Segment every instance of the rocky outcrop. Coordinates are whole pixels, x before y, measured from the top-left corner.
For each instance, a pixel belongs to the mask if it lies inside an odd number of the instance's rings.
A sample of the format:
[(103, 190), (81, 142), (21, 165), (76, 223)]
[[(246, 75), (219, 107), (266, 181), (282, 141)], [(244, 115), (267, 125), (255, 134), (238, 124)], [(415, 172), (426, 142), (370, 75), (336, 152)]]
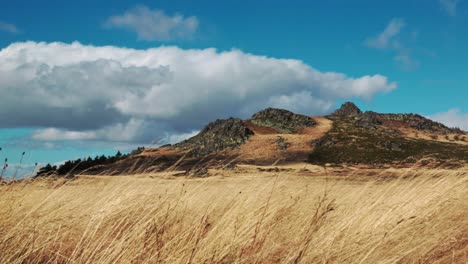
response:
[(380, 117), (378, 113), (367, 111), (367, 112), (360, 114), (355, 117), (356, 126), (367, 129), (371, 129), (372, 130), (383, 124)]
[(422, 116), (415, 114), (380, 114), (380, 118), (383, 120), (400, 122), (407, 126), (417, 130), (435, 133), (463, 133), (463, 131), (459, 129), (455, 128), (450, 128), (438, 122), (433, 121)]
[(298, 114), (293, 113), (289, 111), (281, 109), (268, 108), (253, 115), (250, 121), (254, 124), (260, 126), (269, 127), (274, 129), (279, 132), (284, 133), (292, 133), (296, 132), (300, 128), (307, 127), (311, 127), (317, 124), (310, 118), (310, 117)]
[(175, 147), (183, 147), (191, 149), (192, 156), (200, 157), (229, 148), (237, 147), (244, 143), (250, 136), (254, 134), (245, 124), (241, 119), (235, 118), (230, 118), (223, 120), (217, 120), (209, 124), (197, 135), (187, 140), (175, 145)]
[(431, 120), (416, 114), (382, 114), (370, 111), (365, 112), (363, 113), (355, 104), (348, 102), (343, 104), (340, 108), (330, 115), (328, 117), (334, 120), (345, 118), (356, 123), (357, 126), (369, 129), (374, 129), (378, 126), (387, 124), (390, 122), (397, 122), (394, 124), (398, 124), (421, 131), (444, 134), (451, 133), (464, 134), (462, 130), (455, 128), (450, 128), (440, 123)]
[(362, 113), (362, 112), (355, 104), (350, 102), (346, 102), (338, 109), (333, 113), (330, 115), (333, 117), (339, 117), (356, 116)]
[[(218, 120), (208, 124), (198, 135), (174, 145), (167, 145), (153, 149), (139, 148), (128, 155), (116, 155), (116, 157), (100, 157), (96, 160), (81, 160), (65, 163), (66, 167), (72, 169), (73, 174), (64, 169), (48, 168), (55, 173), (66, 175), (127, 175), (159, 172), (163, 171), (174, 172), (183, 171), (185, 175), (200, 177), (208, 176), (211, 168), (234, 169), (237, 163), (246, 162), (259, 165), (268, 165), (281, 156), (281, 162), (303, 162), (306, 154), (311, 151), (308, 161), (316, 164), (337, 163), (355, 163), (370, 164), (405, 163), (414, 162), (429, 155), (441, 161), (457, 160), (468, 162), (468, 146), (454, 142), (441, 142), (419, 138), (408, 138), (405, 133), (408, 128), (427, 132), (434, 139), (441, 136), (448, 140), (451, 133), (454, 141), (464, 141), (467, 134), (459, 129), (452, 129), (417, 114), (382, 114), (370, 111), (362, 112), (354, 103), (346, 103), (326, 118), (333, 120), (331, 128), (327, 127), (327, 132), (314, 142), (310, 142), (309, 133), (313, 134), (324, 128), (318, 125), (317, 130), (301, 130), (301, 128), (316, 126), (315, 120), (322, 123), (323, 119), (313, 119), (307, 116), (296, 114), (286, 110), (269, 108), (254, 114), (251, 119), (244, 121), (237, 118)], [(262, 152), (264, 146), (266, 153), (271, 153), (271, 160), (261, 155), (244, 160), (238, 159), (244, 152), (253, 150)], [(253, 143), (260, 138), (269, 139), (244, 149), (238, 148), (247, 141), (255, 133), (259, 134), (251, 139)], [(277, 135), (281, 133), (299, 133), (300, 135)], [(302, 144), (306, 148), (305, 153), (297, 148)], [(263, 144), (275, 144), (272, 146)]]
[(277, 150), (280, 151), (285, 151), (289, 148), (290, 144), (291, 143), (288, 143), (286, 139), (280, 136), (278, 137), (277, 137), (275, 141), (277, 146)]
[[(398, 117), (398, 124), (392, 124), (387, 121), (383, 115), (370, 112), (348, 117), (335, 118), (332, 129), (323, 137), (314, 142), (315, 147), (312, 153), (309, 157), (310, 162), (319, 164), (330, 163), (382, 164), (409, 162), (410, 158), (416, 161), (429, 155), (433, 155), (440, 161), (458, 160), (463, 161), (468, 161), (468, 146), (420, 139), (413, 139), (405, 137), (398, 129), (398, 126), (407, 127), (405, 119), (409, 115), (402, 115)], [(417, 125), (416, 128), (422, 129), (427, 127)], [(437, 129), (429, 125), (428, 129)]]

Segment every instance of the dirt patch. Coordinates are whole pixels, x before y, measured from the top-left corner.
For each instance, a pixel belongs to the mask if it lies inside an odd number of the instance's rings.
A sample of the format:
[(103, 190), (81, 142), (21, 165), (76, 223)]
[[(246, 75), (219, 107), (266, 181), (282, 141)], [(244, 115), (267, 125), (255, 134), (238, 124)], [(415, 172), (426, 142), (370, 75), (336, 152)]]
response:
[[(303, 161), (307, 160), (308, 155), (312, 152), (314, 147), (312, 144), (313, 141), (318, 139), (325, 135), (332, 127), (333, 121), (330, 120), (324, 117), (310, 117), (317, 124), (314, 126), (299, 129), (297, 133), (291, 134), (271, 133), (272, 131), (268, 130), (269, 133), (263, 134), (256, 134), (250, 137), (249, 140), (238, 149), (231, 152), (233, 156), (238, 155), (240, 162), (263, 164), (271, 164), (278, 161), (282, 162)], [(282, 137), (282, 141), (287, 142), (287, 148), (278, 149), (278, 137)]]
[(248, 119), (245, 123), (249, 129), (253, 131), (255, 135), (267, 135), (276, 134), (280, 133), (280, 132), (270, 127), (259, 126), (254, 124), (249, 120)]

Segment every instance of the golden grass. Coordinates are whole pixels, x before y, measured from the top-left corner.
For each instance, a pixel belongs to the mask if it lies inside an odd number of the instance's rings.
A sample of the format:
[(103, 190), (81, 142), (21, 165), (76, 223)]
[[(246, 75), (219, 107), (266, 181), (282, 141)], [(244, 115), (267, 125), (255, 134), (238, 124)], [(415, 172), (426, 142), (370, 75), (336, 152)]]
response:
[(201, 179), (175, 178), (166, 174), (125, 177), (80, 177), (72, 181), (43, 179), (31, 182), (22, 182), (0, 187), (0, 263), (466, 263), (468, 259), (468, 174), (466, 170), (455, 171), (441, 170), (392, 170), (385, 173), (394, 177), (363, 177), (356, 171), (352, 177), (309, 177), (292, 174), (245, 174), (226, 177), (218, 176)]
[[(292, 134), (272, 133), (264, 133), (260, 130), (266, 127), (260, 127), (261, 129), (257, 127), (250, 127), (255, 133), (255, 135), (251, 136), (246, 143), (240, 146), (239, 149), (230, 150), (232, 156), (240, 156), (240, 161), (251, 161), (255, 162), (262, 161), (268, 161), (280, 159), (284, 159), (289, 156), (293, 156), (295, 160), (307, 160), (309, 155), (313, 150), (313, 145), (309, 143), (322, 137), (332, 128), (333, 123), (334, 122), (324, 117), (311, 117), (317, 124), (313, 127), (303, 128), (297, 133)], [(278, 151), (278, 146), (276, 142), (277, 138), (282, 137), (287, 142), (288, 146), (286, 150)]]

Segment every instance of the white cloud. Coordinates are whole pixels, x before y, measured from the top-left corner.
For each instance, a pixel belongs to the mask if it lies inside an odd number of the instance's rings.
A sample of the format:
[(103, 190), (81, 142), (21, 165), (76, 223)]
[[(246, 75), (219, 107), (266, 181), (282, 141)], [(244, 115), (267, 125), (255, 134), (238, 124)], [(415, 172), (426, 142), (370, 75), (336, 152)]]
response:
[(419, 67), (419, 62), (415, 61), (409, 54), (401, 53), (394, 57), (395, 61), (404, 69), (407, 70), (413, 70)]
[(157, 141), (153, 143), (161, 144), (165, 143), (174, 144), (182, 141), (188, 138), (190, 138), (198, 134), (199, 132), (199, 130), (194, 130), (192, 131), (187, 133), (171, 134), (166, 134), (164, 138), (162, 138), (158, 141)]
[(459, 0), (439, 0), (439, 2), (441, 6), (444, 10), (449, 16), (454, 16), (456, 15), (457, 7)]
[(13, 24), (8, 23), (0, 21), (0, 31), (2, 31), (14, 34), (20, 33), (20, 30)]
[(382, 32), (375, 37), (367, 39), (366, 42), (365, 42), (367, 46), (374, 48), (383, 49), (388, 48), (392, 48), (398, 45), (398, 44), (395, 39), (403, 28), (405, 27), (405, 22), (403, 19), (399, 18), (393, 18)]
[(412, 58), (410, 50), (403, 44), (399, 37), (400, 34), (406, 25), (405, 21), (400, 18), (393, 18), (382, 32), (375, 37), (369, 38), (365, 41), (365, 45), (371, 48), (382, 50), (390, 50), (395, 52), (394, 60), (402, 69), (407, 70), (413, 70), (419, 67), (419, 62)]
[(72, 131), (64, 131), (54, 128), (49, 128), (45, 129), (42, 129), (34, 132), (32, 136), (33, 139), (40, 140), (46, 140), (50, 141), (61, 140), (85, 140), (96, 139), (96, 133), (92, 132)]
[(457, 127), (462, 129), (466, 131), (468, 131), (468, 113), (464, 113), (462, 112), (458, 109), (450, 109), (449, 111), (435, 114), (429, 117), (430, 118), (434, 120), (442, 123), (450, 127)]
[(155, 40), (160, 41), (167, 41), (175, 39), (181, 39), (192, 38), (198, 28), (199, 23), (198, 19), (194, 16), (185, 17), (179, 13), (172, 16), (168, 15), (162, 10), (152, 10), (145, 6), (138, 6), (133, 9), (127, 10), (124, 14), (110, 17), (103, 26), (110, 28), (121, 28), (133, 31), (135, 31), (140, 39), (151, 41)]
[(116, 142), (130, 142), (144, 133), (145, 127), (145, 121), (141, 120), (131, 119), (126, 124), (119, 123), (94, 130), (78, 131), (63, 129), (51, 128), (39, 129), (33, 132), (32, 137), (33, 139), (47, 141), (81, 140), (102, 140)]
[(24, 42), (11, 44), (0, 52), (0, 127), (43, 127), (33, 134), (33, 139), (50, 141), (71, 140), (86, 140), (116, 142), (150, 143), (162, 139), (173, 142), (169, 135), (189, 136), (208, 122), (218, 118), (233, 116), (246, 118), (264, 107), (280, 107), (306, 114), (323, 114), (329, 112), (338, 100), (357, 97), (368, 100), (378, 93), (388, 92), (396, 88), (396, 83), (391, 82), (384, 76), (377, 74), (353, 78), (340, 73), (320, 71), (298, 60), (273, 58), (253, 55), (237, 50), (219, 52), (214, 49), (186, 50), (175, 47), (161, 47), (145, 50), (138, 50), (108, 46), (100, 47), (77, 44)]

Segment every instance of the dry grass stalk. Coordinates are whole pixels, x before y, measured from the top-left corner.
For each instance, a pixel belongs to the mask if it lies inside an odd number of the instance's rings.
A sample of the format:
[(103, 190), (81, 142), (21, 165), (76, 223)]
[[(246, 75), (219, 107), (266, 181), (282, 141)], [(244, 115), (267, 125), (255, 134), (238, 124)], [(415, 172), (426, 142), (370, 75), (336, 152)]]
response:
[(47, 179), (16, 183), (0, 188), (0, 263), (247, 263), (315, 263), (319, 262), (338, 263), (466, 263), (468, 259), (468, 208), (466, 204), (468, 197), (468, 174), (466, 170), (441, 170), (389, 169), (385, 173), (396, 177), (376, 177), (360, 176), (359, 171), (346, 178), (331, 175), (320, 177), (297, 176), (293, 174), (250, 174), (203, 178), (167, 178), (163, 173), (153, 178), (142, 175), (130, 177), (78, 177), (73, 180)]

